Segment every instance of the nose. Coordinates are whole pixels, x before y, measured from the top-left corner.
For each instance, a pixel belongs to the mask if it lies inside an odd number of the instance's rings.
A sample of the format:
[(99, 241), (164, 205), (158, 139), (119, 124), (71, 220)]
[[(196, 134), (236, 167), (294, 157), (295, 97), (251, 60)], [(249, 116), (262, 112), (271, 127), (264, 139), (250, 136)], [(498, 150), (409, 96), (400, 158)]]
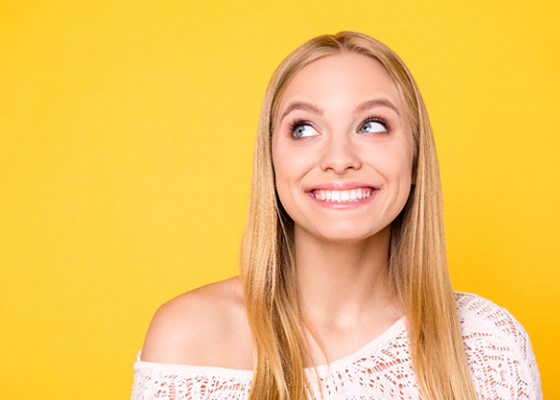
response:
[(351, 138), (346, 135), (335, 137), (331, 137), (329, 141), (325, 145), (321, 161), (321, 169), (325, 171), (330, 170), (338, 174), (342, 174), (350, 169), (356, 170), (361, 168), (361, 162), (357, 149), (357, 144), (352, 142)]

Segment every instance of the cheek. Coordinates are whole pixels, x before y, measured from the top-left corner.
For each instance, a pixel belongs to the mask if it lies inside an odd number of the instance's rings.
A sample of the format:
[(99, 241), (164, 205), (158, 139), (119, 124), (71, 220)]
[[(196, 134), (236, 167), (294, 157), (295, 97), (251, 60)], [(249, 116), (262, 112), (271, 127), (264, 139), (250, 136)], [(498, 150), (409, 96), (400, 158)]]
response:
[(413, 154), (411, 149), (410, 152), (408, 146), (397, 145), (399, 146), (388, 146), (378, 147), (373, 149), (367, 153), (368, 164), (372, 166), (389, 181), (397, 181), (405, 183), (410, 181), (412, 181), (412, 174)]
[(284, 143), (273, 144), (272, 151), (272, 160), (277, 184), (290, 185), (292, 186), (296, 184), (314, 164), (312, 153), (309, 149), (301, 148), (295, 148)]
[(313, 159), (312, 152), (301, 148), (295, 148), (283, 142), (277, 143), (273, 142), (272, 149), (272, 161), (274, 170), (276, 190), (279, 200), (285, 210), (292, 219), (298, 219), (298, 214), (301, 217), (302, 196), (305, 196), (302, 182), (314, 164)]
[(401, 176), (412, 183), (412, 177), (414, 158), (414, 146), (411, 138), (408, 138), (403, 141), (401, 145), (395, 148), (395, 153), (393, 156), (396, 163), (398, 163), (398, 171)]
[(412, 152), (405, 152), (403, 151), (399, 158), (395, 158), (395, 160), (398, 160), (398, 165), (395, 167), (398, 168), (398, 174), (402, 176), (402, 178), (408, 181), (412, 181), (413, 160), (413, 156)]
[(289, 208), (289, 193), (292, 182), (297, 178), (296, 174), (297, 168), (294, 167), (294, 163), (297, 163), (297, 158), (294, 158), (292, 153), (286, 149), (273, 143), (272, 152), (272, 159), (275, 178), (275, 185), (278, 196), (284, 208)]
[(283, 188), (284, 183), (288, 178), (289, 174), (290, 176), (289, 167), (290, 163), (289, 154), (283, 151), (273, 144), (272, 151), (272, 161), (277, 191), (281, 192)]

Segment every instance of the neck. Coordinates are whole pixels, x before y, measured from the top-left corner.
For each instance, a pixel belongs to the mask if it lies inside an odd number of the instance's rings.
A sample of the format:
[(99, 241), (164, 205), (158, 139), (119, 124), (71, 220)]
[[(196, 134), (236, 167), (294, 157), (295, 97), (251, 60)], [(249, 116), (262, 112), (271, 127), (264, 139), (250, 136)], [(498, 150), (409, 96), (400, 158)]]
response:
[(374, 236), (362, 241), (344, 242), (326, 242), (295, 228), (294, 232), (297, 279), (302, 306), (313, 325), (322, 325), (338, 330), (352, 329), (368, 318), (391, 314), (395, 315), (399, 313), (394, 290), (390, 281), (388, 263), (390, 235), (390, 226), (384, 229)]

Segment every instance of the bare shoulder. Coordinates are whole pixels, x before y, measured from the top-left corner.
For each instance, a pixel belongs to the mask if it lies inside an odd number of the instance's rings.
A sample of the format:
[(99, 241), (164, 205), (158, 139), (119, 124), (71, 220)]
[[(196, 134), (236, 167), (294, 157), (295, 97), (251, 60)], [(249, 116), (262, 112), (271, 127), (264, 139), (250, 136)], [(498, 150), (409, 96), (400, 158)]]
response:
[(244, 305), (240, 279), (236, 277), (199, 288), (181, 295), (164, 304), (157, 310), (149, 327), (142, 352), (142, 360), (151, 362), (246, 369), (251, 369), (251, 340)]

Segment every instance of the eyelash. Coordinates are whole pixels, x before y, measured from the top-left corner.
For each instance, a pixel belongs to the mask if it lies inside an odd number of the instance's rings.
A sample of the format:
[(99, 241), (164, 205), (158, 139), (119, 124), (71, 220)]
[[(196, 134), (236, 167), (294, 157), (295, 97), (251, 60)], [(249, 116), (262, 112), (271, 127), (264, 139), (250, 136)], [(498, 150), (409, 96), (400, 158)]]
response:
[[(384, 126), (388, 133), (390, 130), (388, 121), (384, 118), (379, 116), (370, 116), (363, 121), (359, 126), (359, 130), (366, 124), (370, 122), (374, 122), (379, 123)], [(294, 134), (295, 130), (300, 126), (304, 125), (308, 125), (313, 126), (309, 121), (304, 119), (299, 118), (290, 123), (289, 129), (290, 135), (295, 137)], [(302, 138), (297, 138), (300, 139)]]
[(304, 125), (310, 125), (311, 127), (311, 123), (308, 121), (303, 119), (299, 119), (299, 118), (295, 120), (290, 124), (289, 129), (290, 134), (295, 137), (294, 133), (297, 127)]
[(361, 129), (366, 123), (373, 122), (379, 123), (384, 126), (388, 133), (390, 129), (388, 121), (384, 118), (379, 116), (370, 116), (363, 121), (360, 126), (359, 129)]

